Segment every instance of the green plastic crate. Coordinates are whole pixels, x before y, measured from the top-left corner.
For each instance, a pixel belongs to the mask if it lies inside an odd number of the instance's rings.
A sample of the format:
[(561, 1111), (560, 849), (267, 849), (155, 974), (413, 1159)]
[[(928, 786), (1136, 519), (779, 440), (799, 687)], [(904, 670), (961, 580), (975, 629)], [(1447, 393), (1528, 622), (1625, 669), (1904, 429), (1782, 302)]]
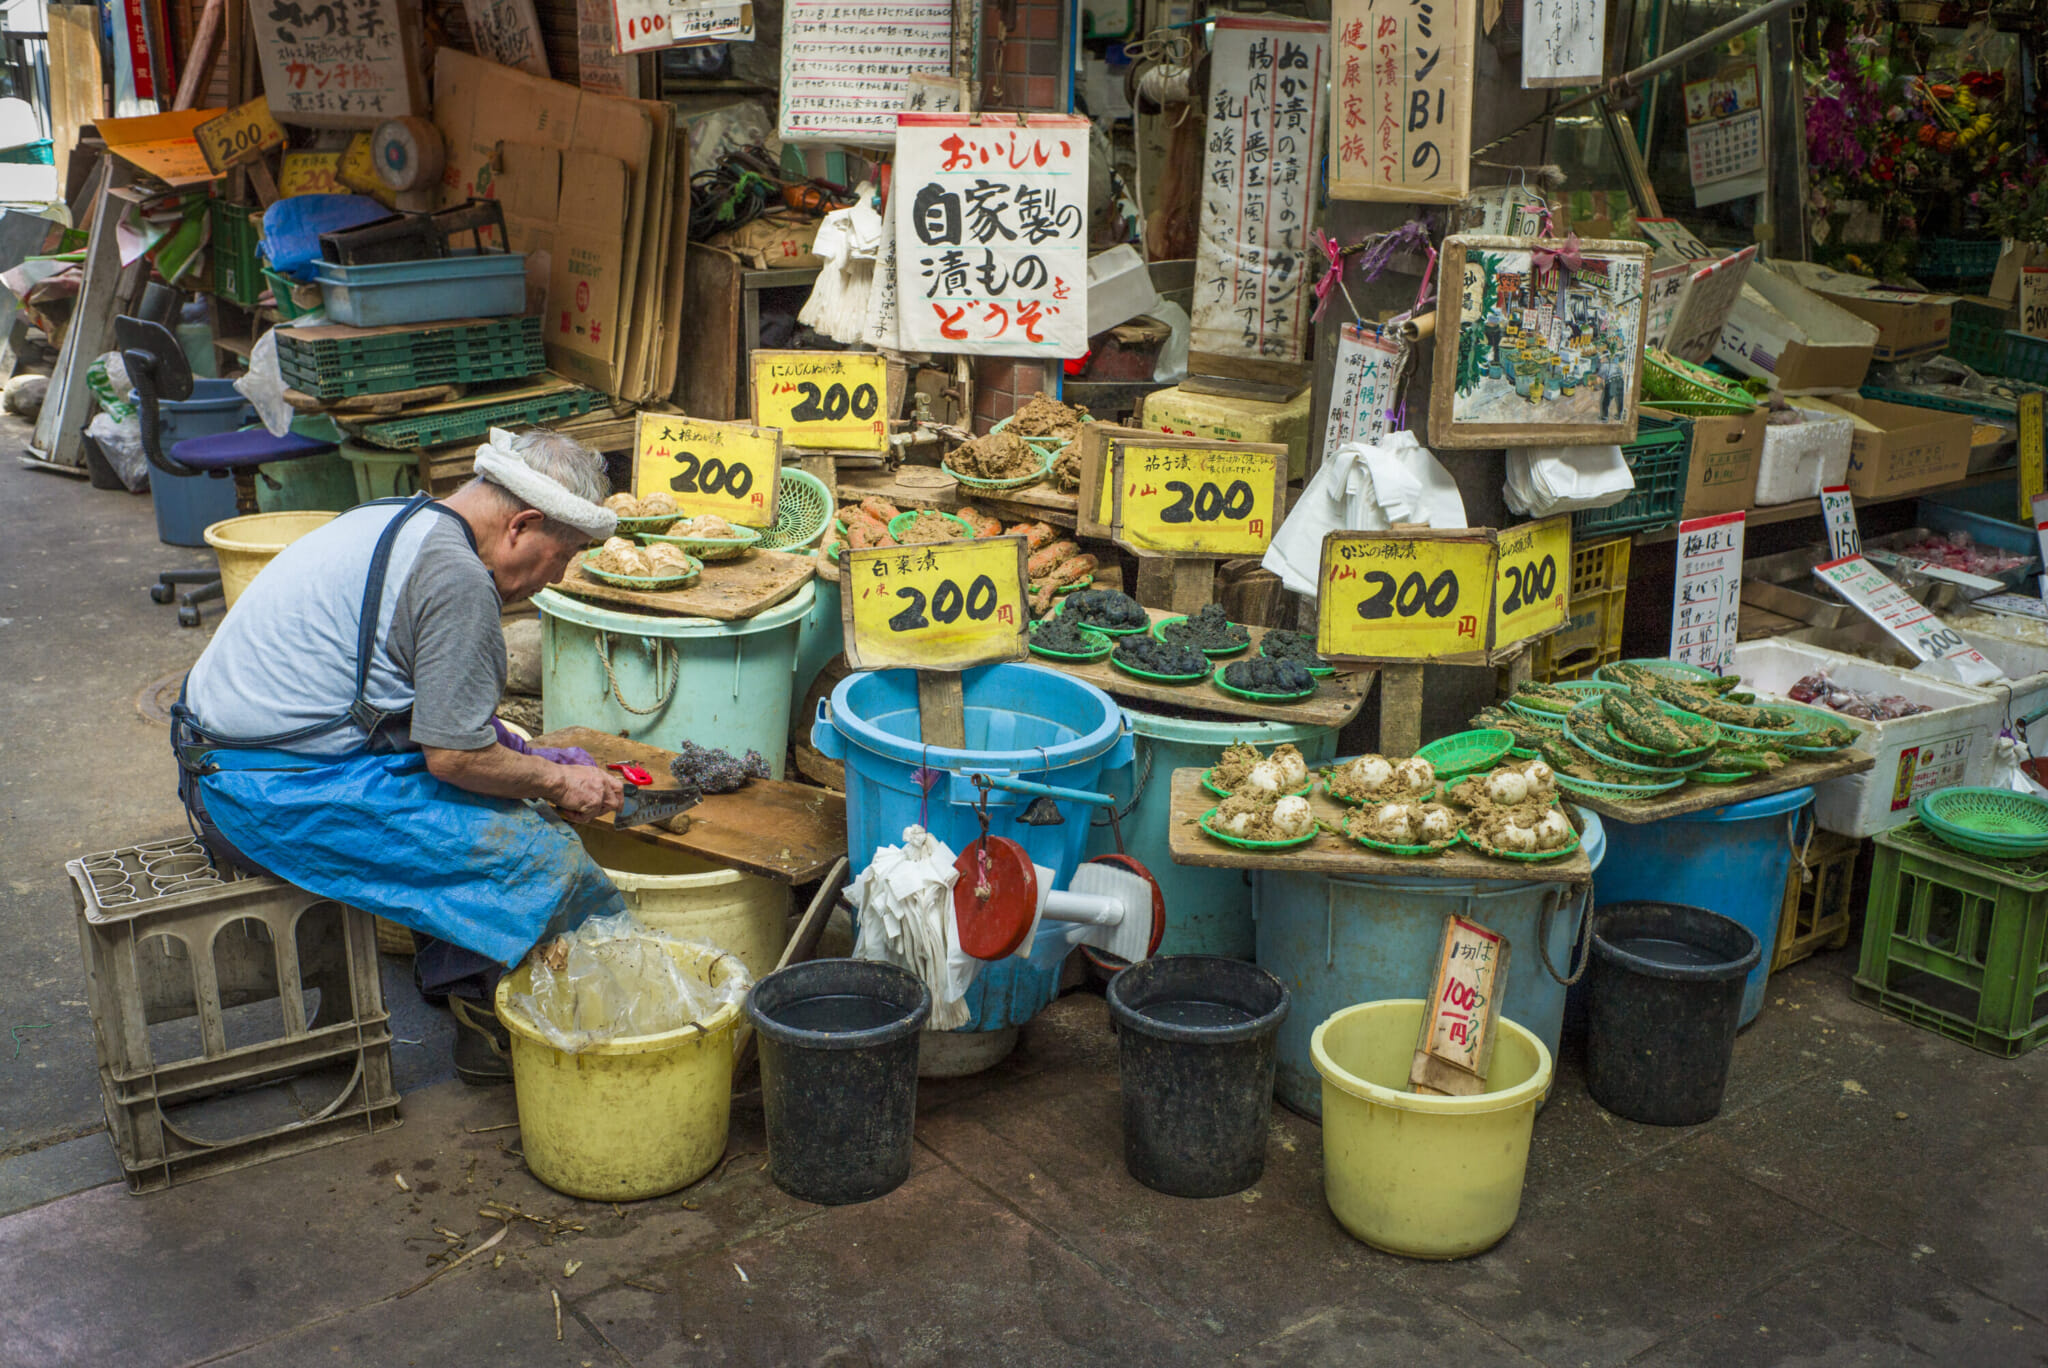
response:
[(1925, 282), (1949, 284), (1981, 281), (1988, 283), (1996, 270), (2002, 247), (2000, 240), (1983, 241), (1936, 238), (1921, 240), (1914, 276)]
[(257, 250), (261, 237), (260, 216), (253, 214), (250, 207), (212, 198), (209, 202), (211, 252), (214, 289), (216, 295), (244, 308), (253, 308), (266, 287)]
[(1676, 521), (1683, 503), (1689, 468), (1692, 422), (1684, 418), (1669, 420), (1645, 414), (1639, 417), (1638, 436), (1621, 448), (1635, 482), (1635, 489), (1618, 503), (1607, 508), (1581, 511), (1573, 514), (1572, 532), (1575, 541), (1594, 534), (1634, 533), (1659, 529)]
[(2003, 374), (2003, 355), (2008, 317), (2004, 311), (1976, 304), (1969, 300), (1959, 300), (1953, 309), (1947, 354), (1982, 373)]
[(2009, 378), (2029, 384), (2048, 386), (2048, 340), (2016, 331), (2007, 331), (2001, 355), (2002, 368), (1999, 373)]
[(1854, 994), (1862, 1002), (1988, 1053), (2011, 1058), (2048, 1041), (2048, 856), (2000, 862), (1966, 854), (1942, 842), (1916, 820), (1873, 836), (1876, 848)]
[(322, 400), (451, 383), (476, 383), (524, 378), (547, 368), (538, 317), (510, 317), (457, 326), (428, 327), (366, 337), (306, 338), (284, 334), (279, 347), (280, 370), (293, 388)]
[(480, 402), (472, 406), (432, 414), (390, 420), (364, 425), (361, 440), (389, 450), (410, 450), (485, 436), (491, 428), (538, 424), (587, 413), (606, 398), (596, 391), (578, 387), (520, 400), (496, 403)]
[(1866, 384), (1859, 391), (1862, 397), (1897, 404), (1959, 413), (1992, 421), (2013, 421), (2016, 405), (2011, 401), (1978, 400), (1912, 390), (1901, 390)]

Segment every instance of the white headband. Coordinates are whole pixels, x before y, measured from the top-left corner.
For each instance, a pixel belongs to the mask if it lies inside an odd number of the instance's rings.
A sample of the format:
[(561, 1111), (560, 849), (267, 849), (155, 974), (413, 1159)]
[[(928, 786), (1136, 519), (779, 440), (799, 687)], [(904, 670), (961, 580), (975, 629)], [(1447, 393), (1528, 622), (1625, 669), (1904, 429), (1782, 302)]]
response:
[(487, 443), (477, 448), (474, 465), (475, 474), (502, 488), (548, 517), (572, 527), (594, 540), (609, 538), (616, 531), (617, 515), (607, 508), (576, 496), (553, 479), (532, 468), (512, 448), (513, 434), (493, 427)]

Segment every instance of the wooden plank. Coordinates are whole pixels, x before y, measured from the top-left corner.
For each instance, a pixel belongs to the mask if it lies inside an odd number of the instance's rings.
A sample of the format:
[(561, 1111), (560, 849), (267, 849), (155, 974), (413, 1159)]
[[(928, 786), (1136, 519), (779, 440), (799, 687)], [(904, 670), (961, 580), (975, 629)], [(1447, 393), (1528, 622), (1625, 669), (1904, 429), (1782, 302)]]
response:
[(1643, 824), (1715, 809), (1873, 769), (1874, 757), (1858, 750), (1845, 750), (1833, 756), (1794, 761), (1771, 773), (1745, 783), (1724, 785), (1689, 784), (1653, 799), (1623, 802), (1571, 795), (1571, 800), (1608, 818), (1630, 824)]
[(965, 748), (963, 688), (960, 674), (920, 669), (917, 673), (921, 741), (927, 745), (956, 750)]
[(138, 293), (148, 265), (146, 257), (124, 269), (120, 262), (114, 225), (128, 202), (112, 192), (129, 185), (135, 174), (127, 162), (111, 156), (103, 159), (107, 177), (94, 212), (81, 285), (30, 451), (56, 466), (84, 466), (80, 437), (96, 401), (85, 379), (88, 366), (111, 346), (113, 317), (124, 311)]
[[(725, 866), (796, 885), (818, 879), (846, 856), (847, 842), (844, 797), (824, 789), (784, 780), (754, 780), (733, 794), (709, 795), (690, 814), (689, 831), (678, 835), (657, 826), (619, 828), (623, 833), (652, 844), (689, 853)], [(585, 727), (556, 730), (536, 739), (536, 744), (552, 747), (581, 747), (602, 764), (635, 763), (665, 777), (675, 753)], [(613, 820), (609, 814), (600, 821), (610, 826)]]
[(787, 553), (755, 551), (734, 560), (705, 565), (697, 582), (684, 588), (660, 591), (630, 590), (604, 584), (586, 575), (579, 564), (572, 564), (564, 580), (549, 587), (578, 598), (639, 612), (710, 618), (721, 622), (748, 619), (794, 596), (815, 574), (815, 558)]
[(97, 7), (92, 5), (52, 5), (47, 8), (49, 86), (56, 183), (60, 188), (68, 184), (69, 159), (78, 141), (80, 129), (98, 120), (103, 114)]
[(1201, 785), (1202, 768), (1176, 769), (1171, 782), (1171, 814), (1168, 825), (1169, 851), (1175, 863), (1198, 867), (1264, 870), (1370, 878), (1435, 878), (1447, 880), (1499, 880), (1571, 884), (1590, 883), (1593, 869), (1583, 850), (1556, 861), (1533, 863), (1497, 859), (1460, 844), (1435, 857), (1401, 857), (1380, 853), (1358, 844), (1342, 833), (1342, 822), (1350, 809), (1325, 796), (1319, 785), (1309, 801), (1323, 832), (1305, 846), (1275, 851), (1252, 851), (1230, 846), (1209, 836), (1197, 825), (1201, 816), (1222, 801)]
[(1424, 688), (1424, 665), (1417, 664), (1389, 664), (1380, 666), (1382, 683), (1380, 741), (1382, 753), (1403, 756), (1413, 755), (1422, 743), (1421, 729)]
[(285, 389), (283, 398), (295, 410), (303, 413), (368, 414), (383, 417), (397, 416), (409, 405), (446, 403), (465, 394), (467, 386), (458, 384), (447, 384), (374, 393), (323, 400), (292, 389)]
[(682, 316), (683, 348), (674, 398), (683, 411), (694, 417), (724, 421), (745, 420), (749, 403), (741, 394), (739, 358), (743, 340), (741, 334), (743, 268), (732, 254), (701, 244), (691, 242), (686, 258)]
[(210, 79), (224, 36), (225, 0), (207, 0), (190, 44), (172, 106), (173, 110), (194, 109)]
[[(865, 497), (876, 497), (904, 509), (921, 508), (950, 511), (967, 504), (985, 510), (1008, 524), (1019, 521), (1043, 521), (1064, 531), (1076, 528), (1076, 495), (1060, 493), (1045, 483), (1011, 491), (989, 492), (966, 490), (948, 478), (942, 483), (917, 483), (922, 478), (943, 477), (936, 467), (904, 467), (895, 474), (877, 469), (839, 469), (833, 482), (836, 498), (841, 505), (855, 504)], [(924, 476), (906, 473), (931, 471), (931, 477)]]
[[(1059, 670), (1103, 689), (1113, 697), (1139, 704), (1161, 704), (1219, 716), (1340, 727), (1356, 716), (1376, 675), (1371, 669), (1336, 674), (1319, 680), (1315, 696), (1295, 703), (1258, 703), (1223, 693), (1212, 680), (1183, 686), (1162, 685), (1140, 680), (1103, 661), (1084, 663), (1061, 662), (1034, 655), (1028, 663)], [(1241, 658), (1255, 658), (1266, 628), (1250, 627), (1251, 645)], [(1174, 613), (1147, 609), (1154, 622)]]

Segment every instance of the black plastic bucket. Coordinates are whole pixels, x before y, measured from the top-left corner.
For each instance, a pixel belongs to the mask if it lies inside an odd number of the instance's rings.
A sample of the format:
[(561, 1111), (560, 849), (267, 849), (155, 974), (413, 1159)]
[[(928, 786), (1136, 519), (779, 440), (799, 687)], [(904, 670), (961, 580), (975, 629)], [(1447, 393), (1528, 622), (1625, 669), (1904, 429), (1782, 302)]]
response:
[(1721, 1106), (1741, 1012), (1745, 980), (1763, 953), (1757, 936), (1737, 921), (1702, 908), (1679, 904), (1638, 902), (1613, 904), (1596, 910), (1588, 998), (1588, 1088), (1595, 1100), (1611, 1112), (1648, 1125), (1694, 1125), (1713, 1118)]
[(1106, 996), (1119, 1037), (1126, 1166), (1132, 1177), (1152, 1189), (1182, 1197), (1216, 1197), (1244, 1190), (1262, 1175), (1277, 1057), (1277, 1034), (1291, 1004), (1281, 980), (1250, 963), (1222, 957), (1188, 955), (1153, 958), (1122, 970), (1109, 984)]
[(892, 965), (854, 959), (827, 959), (796, 964), (761, 979), (749, 993), (744, 1006), (759, 1038), (770, 1175), (777, 1186), (794, 1197), (825, 1205), (857, 1203), (884, 1195), (905, 1182), (911, 1167), (919, 1037), (932, 1005), (928, 988), (913, 974)]

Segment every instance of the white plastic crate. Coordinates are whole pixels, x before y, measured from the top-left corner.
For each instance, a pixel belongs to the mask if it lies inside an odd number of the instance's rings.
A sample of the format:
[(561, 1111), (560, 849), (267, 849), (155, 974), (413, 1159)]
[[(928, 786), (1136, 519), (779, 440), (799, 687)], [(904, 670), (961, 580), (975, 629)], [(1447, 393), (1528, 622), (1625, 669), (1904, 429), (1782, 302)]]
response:
[[(1977, 630), (1945, 618), (1967, 642), (2007, 675), (2005, 680), (1974, 686), (1999, 701), (2003, 726), (2017, 733), (2016, 722), (2048, 704), (2048, 644), (2022, 640), (2003, 634), (2007, 620), (1992, 619), (1999, 624), (1989, 630)], [(1783, 638), (1862, 657), (1910, 671), (1917, 662), (1911, 654), (1872, 624), (1840, 629), (1802, 629)], [(2033, 726), (2031, 744), (2034, 754), (2048, 754), (2048, 717)]]
[(1818, 410), (1807, 410), (1809, 417), (1803, 424), (1767, 427), (1759, 463), (1755, 504), (1760, 506), (1780, 504), (1818, 497), (1823, 486), (1845, 480), (1854, 434), (1854, 422), (1848, 416), (1822, 416)]
[(1855, 748), (1875, 756), (1874, 769), (1816, 785), (1815, 816), (1821, 828), (1851, 837), (1868, 836), (1909, 820), (1914, 797), (1938, 788), (1988, 783), (1995, 740), (2004, 716), (2004, 700), (1982, 690), (1925, 677), (1805, 643), (1775, 639), (1739, 643), (1734, 649), (1730, 669), (1761, 697), (1783, 698), (1798, 679), (1819, 669), (1847, 688), (1901, 695), (1934, 711), (1880, 723), (1841, 715), (1840, 721), (1860, 733)]

